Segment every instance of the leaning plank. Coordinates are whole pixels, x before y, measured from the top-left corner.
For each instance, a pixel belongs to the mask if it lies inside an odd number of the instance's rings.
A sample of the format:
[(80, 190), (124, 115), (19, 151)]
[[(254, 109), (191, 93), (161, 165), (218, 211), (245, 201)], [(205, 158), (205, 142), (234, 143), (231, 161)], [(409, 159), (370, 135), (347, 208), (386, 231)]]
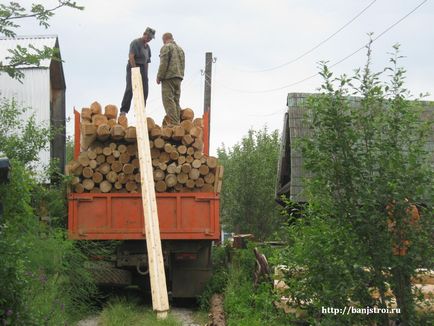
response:
[(151, 159), (146, 114), (146, 108), (144, 103), (142, 79), (139, 68), (132, 68), (132, 82), (134, 102), (134, 106), (137, 122), (138, 156), (140, 161), (141, 181), (142, 199), (145, 224), (146, 240), (148, 256), (148, 261), (151, 289), (153, 308), (157, 313), (157, 318), (166, 319), (169, 308), (166, 280), (161, 244), (159, 224), (156, 200), (153, 177), (153, 171)]

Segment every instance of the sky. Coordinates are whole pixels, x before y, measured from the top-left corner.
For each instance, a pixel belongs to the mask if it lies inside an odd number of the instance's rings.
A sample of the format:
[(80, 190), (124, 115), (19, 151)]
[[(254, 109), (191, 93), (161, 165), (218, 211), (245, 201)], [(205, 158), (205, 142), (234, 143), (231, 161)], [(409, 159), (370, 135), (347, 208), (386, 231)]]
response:
[[(130, 41), (141, 36), (147, 25), (156, 30), (156, 38), (150, 42), (152, 57), (149, 72), (149, 94), (146, 113), (160, 123), (164, 115), (160, 86), (155, 82), (159, 61), (158, 55), (162, 44), (161, 35), (170, 31), (179, 45), (184, 49), (186, 57), (185, 77), (182, 85), (181, 108), (191, 107), (199, 117), (203, 111), (205, 52), (212, 52), (215, 59), (212, 68), (211, 123), (211, 155), (224, 143), (228, 148), (240, 141), (250, 128), (259, 129), (265, 126), (270, 130), (282, 130), (287, 94), (295, 92), (315, 92), (321, 84), (320, 76), (301, 81), (317, 73), (319, 61), (327, 61), (332, 65), (364, 46), (369, 41), (367, 34), (372, 32), (374, 38), (380, 36), (373, 44), (373, 69), (378, 71), (389, 65), (390, 53), (394, 44), (401, 43), (402, 64), (407, 70), (406, 87), (415, 95), (427, 92), (434, 94), (434, 0), (329, 0), (325, 1), (313, 0), (221, 0), (217, 1), (201, 0), (164, 0), (142, 1), (77, 0), (78, 4), (86, 8), (82, 11), (66, 8), (59, 9), (50, 21), (50, 27), (46, 29), (31, 21), (22, 21), (18, 35), (58, 34), (66, 82), (66, 104), (67, 116), (72, 117), (73, 108), (87, 107), (95, 100), (104, 105), (111, 104), (120, 105), (125, 87), (125, 72)], [(335, 75), (349, 74), (366, 63), (366, 51), (362, 50), (332, 68)], [(26, 1), (19, 1), (24, 7), (36, 2), (44, 4), (47, 8), (56, 6), (57, 1)], [(421, 7), (400, 22), (396, 23), (422, 3)], [(134, 114), (132, 108), (127, 118), (134, 124)], [(67, 127), (67, 134), (72, 135), (72, 120)], [(434, 100), (433, 94), (426, 99)]]

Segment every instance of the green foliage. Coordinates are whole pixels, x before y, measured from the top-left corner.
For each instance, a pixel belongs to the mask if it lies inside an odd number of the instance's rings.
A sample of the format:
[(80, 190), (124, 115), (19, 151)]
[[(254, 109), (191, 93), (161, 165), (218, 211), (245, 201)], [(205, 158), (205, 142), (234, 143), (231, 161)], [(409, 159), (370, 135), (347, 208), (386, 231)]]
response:
[(48, 145), (53, 133), (48, 127), (39, 126), (36, 124), (34, 115), (30, 115), (30, 118), (24, 123), (22, 123), (28, 109), (22, 108), (14, 100), (0, 99), (0, 152), (3, 152), (10, 159), (14, 159), (26, 164), (35, 163), (38, 159), (38, 153)]
[(280, 146), (280, 140), (277, 130), (270, 133), (266, 127), (259, 131), (249, 130), (248, 135), (231, 148), (227, 149), (223, 146), (218, 149), (218, 158), (225, 169), (224, 184), (222, 189), (221, 200), (222, 209), (221, 214), (224, 225), (230, 230), (239, 233), (252, 233), (259, 239), (264, 239), (271, 235), (277, 228), (279, 224), (279, 216), (277, 206), (274, 201), (274, 197), (278, 155)]
[[(35, 19), (42, 27), (49, 28), (49, 19), (54, 16), (56, 10), (62, 7), (68, 7), (81, 10), (85, 9), (74, 1), (68, 0), (58, 0), (57, 6), (50, 8), (45, 8), (41, 3), (32, 3), (31, 8), (27, 8), (16, 2), (10, 2), (7, 4), (0, 4), (0, 34), (5, 36), (14, 38), (16, 35), (16, 30), (21, 26), (16, 22), (22, 19)], [(56, 60), (60, 60), (59, 54), (59, 50), (46, 47), (39, 49), (29, 44), (28, 48), (19, 46), (14, 49), (9, 49), (10, 55), (7, 59), (8, 63), (0, 62), (0, 73), (5, 72), (14, 79), (20, 80), (25, 76), (20, 69), (26, 66), (38, 66), (42, 60), (54, 58)]]
[[(287, 229), (291, 242), (281, 260), (290, 263), (291, 271), (286, 280), (290, 288), (287, 295), (310, 311), (310, 321), (325, 324), (346, 323), (388, 322), (389, 316), (382, 314), (337, 316), (327, 315), (320, 317), (321, 307), (370, 306), (386, 307), (388, 297), (386, 284), (390, 284), (401, 310), (400, 319), (407, 325), (418, 325), (415, 309), (416, 301), (411, 292), (410, 279), (418, 267), (432, 268), (433, 246), (432, 240), (433, 224), (433, 172), (425, 146), (433, 121), (421, 122), (422, 105), (417, 101), (410, 101), (408, 92), (404, 87), (405, 70), (398, 66), (399, 53), (397, 45), (391, 59), (392, 66), (379, 73), (371, 72), (371, 52), (368, 46), (368, 60), (364, 69), (355, 71), (354, 76), (334, 78), (324, 62), (320, 73), (324, 80), (320, 94), (309, 98), (307, 117), (312, 129), (312, 137), (301, 142), (306, 170), (313, 172), (313, 176), (306, 180), (305, 185), (309, 205), (306, 209), (304, 220), (298, 220)], [(412, 203), (417, 204), (421, 215), (420, 221), (411, 220)], [(379, 289), (380, 299), (371, 298), (368, 287)], [(396, 247), (406, 248), (405, 256), (393, 254)], [(389, 72), (390, 82), (382, 82), (380, 78), (385, 72)]]
[[(274, 302), (278, 300), (278, 296), (273, 291), (273, 287), (271, 282), (260, 283), (256, 288), (253, 284), (253, 273), (255, 269), (255, 258), (252, 245), (248, 248), (234, 251), (232, 258), (232, 264), (229, 269), (228, 282), (224, 294), (224, 307), (226, 315), (226, 321), (228, 326), (260, 326), (265, 325), (272, 326), (289, 325), (290, 320), (290, 316), (285, 314), (274, 306)], [(271, 254), (270, 248), (267, 252)]]
[(170, 315), (164, 320), (157, 319), (156, 313), (147, 308), (141, 307), (134, 303), (128, 302), (124, 299), (114, 299), (104, 309), (101, 314), (101, 324), (105, 326), (126, 326), (135, 325), (140, 326), (151, 325), (174, 326), (179, 326), (182, 324), (177, 321)]

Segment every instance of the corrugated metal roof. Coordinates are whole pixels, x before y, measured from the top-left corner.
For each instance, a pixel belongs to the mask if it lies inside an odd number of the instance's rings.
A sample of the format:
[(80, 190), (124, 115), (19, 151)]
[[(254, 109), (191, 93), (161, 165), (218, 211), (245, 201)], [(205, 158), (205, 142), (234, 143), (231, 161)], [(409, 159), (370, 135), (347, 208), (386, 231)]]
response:
[[(7, 64), (10, 61), (6, 58), (11, 56), (11, 53), (7, 50), (14, 49), (18, 46), (24, 47), (28, 48), (30, 44), (38, 49), (43, 49), (45, 45), (50, 48), (54, 48), (56, 44), (57, 39), (57, 35), (34, 35), (30, 36), (17, 36), (13, 38), (0, 37), (0, 60), (3, 64)], [(50, 65), (51, 61), (50, 59), (46, 59), (41, 61), (39, 67), (48, 68)], [(31, 66), (25, 66), (28, 67), (33, 67)]]

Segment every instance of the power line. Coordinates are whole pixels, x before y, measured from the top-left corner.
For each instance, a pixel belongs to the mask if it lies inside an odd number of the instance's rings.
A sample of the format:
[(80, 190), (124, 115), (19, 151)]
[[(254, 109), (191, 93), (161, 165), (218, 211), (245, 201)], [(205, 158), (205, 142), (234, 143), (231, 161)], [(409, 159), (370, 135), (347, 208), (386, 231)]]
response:
[(259, 73), (271, 71), (279, 69), (285, 66), (289, 65), (298, 61), (302, 58), (306, 56), (311, 53), (318, 48), (335, 36), (340, 32), (343, 30), (358, 18), (374, 4), (377, 0), (373, 0), (373, 1), (366, 6), (366, 7), (350, 20), (335, 32), (312, 48), (306, 51), (297, 57), (291, 60), (279, 65), (272, 67), (264, 69), (258, 70), (248, 70), (234, 69), (241, 72), (252, 73)]
[[(315, 77), (319, 75), (319, 73), (314, 73), (316, 74), (311, 75), (300, 80), (283, 86), (270, 89), (260, 90), (247, 90), (232, 88), (225, 85), (221, 83), (219, 83), (222, 87), (232, 91), (242, 93), (257, 94), (268, 93), (277, 91), (281, 90), (300, 84)], [(418, 9), (429, 0), (425, 0), (420, 3), (408, 13), (390, 26), (382, 32), (376, 37), (372, 39), (372, 43), (374, 42), (404, 20)], [(329, 66), (331, 68), (345, 61), (362, 50), (366, 48), (367, 44), (366, 44), (351, 53), (333, 64)]]

